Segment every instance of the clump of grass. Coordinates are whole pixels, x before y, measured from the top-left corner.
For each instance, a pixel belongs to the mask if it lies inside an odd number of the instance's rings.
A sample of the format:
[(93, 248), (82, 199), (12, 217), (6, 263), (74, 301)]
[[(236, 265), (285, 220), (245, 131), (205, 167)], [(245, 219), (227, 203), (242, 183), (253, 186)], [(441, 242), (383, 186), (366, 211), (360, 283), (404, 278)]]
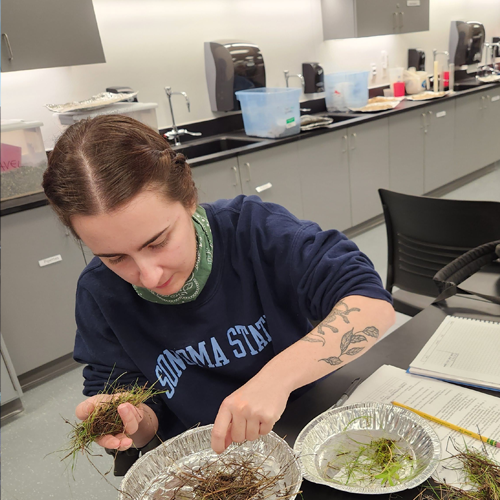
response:
[(394, 486), (402, 481), (401, 473), (405, 472), (406, 480), (408, 469), (413, 469), (413, 457), (401, 448), (396, 440), (384, 438), (379, 438), (366, 443), (356, 443), (360, 445), (357, 449), (339, 452), (336, 458), (329, 462), (327, 466), (327, 476), (329, 468), (334, 474), (332, 480), (348, 485), (362, 485), (379, 484), (383, 486)]
[(124, 403), (129, 403), (136, 407), (153, 397), (164, 392), (155, 390), (153, 386), (148, 387), (147, 384), (141, 386), (136, 383), (132, 386), (120, 386), (116, 382), (107, 386), (99, 395), (111, 395), (111, 399), (102, 401), (97, 404), (93, 412), (86, 419), (79, 423), (74, 424), (65, 418), (64, 421), (72, 426), (72, 430), (69, 435), (70, 442), (68, 446), (64, 451), (68, 453), (61, 459), (64, 460), (71, 457), (72, 469), (74, 469), (79, 454), (82, 453), (88, 457), (92, 455), (91, 450), (91, 445), (100, 437), (111, 434), (112, 435), (125, 432), (124, 425), (118, 412), (118, 406)]
[(474, 449), (465, 448), (465, 450), (460, 451), (451, 458), (457, 459), (460, 464), (460, 468), (463, 472), (465, 484), (473, 489), (466, 490), (443, 483), (437, 483), (437, 485), (426, 485), (424, 490), (415, 497), (415, 500), (439, 499), (440, 500), (500, 500), (500, 464), (488, 456), (485, 451), (481, 451)]

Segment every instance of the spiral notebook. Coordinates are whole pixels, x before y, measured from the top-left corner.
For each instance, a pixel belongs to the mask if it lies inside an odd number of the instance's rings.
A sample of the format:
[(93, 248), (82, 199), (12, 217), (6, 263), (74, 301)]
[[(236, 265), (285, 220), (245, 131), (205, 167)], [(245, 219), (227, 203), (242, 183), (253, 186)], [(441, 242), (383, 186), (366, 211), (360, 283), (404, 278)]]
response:
[(426, 376), (457, 383), (500, 391), (500, 323), (496, 322), (452, 316), (447, 316), (427, 343), (410, 365), (409, 373)]

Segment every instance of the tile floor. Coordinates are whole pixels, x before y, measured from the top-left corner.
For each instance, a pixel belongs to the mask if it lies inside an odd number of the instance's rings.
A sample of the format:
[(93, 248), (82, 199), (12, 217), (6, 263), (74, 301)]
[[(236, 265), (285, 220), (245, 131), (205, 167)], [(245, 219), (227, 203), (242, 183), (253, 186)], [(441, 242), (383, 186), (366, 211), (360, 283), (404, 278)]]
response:
[[(64, 423), (63, 418), (73, 421), (74, 409), (82, 399), (81, 391), (82, 383), (81, 368), (77, 368), (53, 380), (26, 392), (23, 397), (24, 412), (1, 428), (2, 453), (1, 466), (1, 500), (53, 499), (58, 500), (113, 500), (118, 498), (118, 494), (112, 485), (118, 487), (122, 478), (113, 477), (112, 471), (108, 474), (109, 484), (102, 478), (85, 458), (80, 457), (73, 477), (69, 465), (61, 461), (62, 454), (57, 451), (65, 447), (67, 433), (70, 431), (70, 426)], [(500, 201), (500, 164), (496, 170), (445, 196), (446, 198), (467, 199), (479, 199)], [(385, 281), (387, 252), (385, 227), (383, 224), (352, 239), (370, 257), (381, 276)], [(112, 467), (109, 455), (92, 457), (94, 463), (102, 472)], [(393, 329), (409, 319), (403, 315), (398, 314), (397, 324)]]

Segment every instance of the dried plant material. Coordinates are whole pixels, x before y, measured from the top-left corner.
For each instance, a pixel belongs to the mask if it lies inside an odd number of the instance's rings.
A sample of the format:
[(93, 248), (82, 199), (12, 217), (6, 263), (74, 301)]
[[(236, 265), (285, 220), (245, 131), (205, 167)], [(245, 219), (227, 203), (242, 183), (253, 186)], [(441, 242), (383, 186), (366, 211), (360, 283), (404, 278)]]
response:
[[(182, 469), (176, 474), (176, 478), (182, 483), (174, 491), (172, 499), (178, 499), (191, 498), (209, 500), (246, 500), (250, 499), (261, 500), (269, 498), (273, 493), (277, 484), (284, 478), (284, 469), (273, 475), (270, 470), (264, 467), (264, 463), (256, 464), (253, 460), (240, 456), (221, 457), (200, 467), (189, 469)], [(274, 493), (274, 498), (286, 499), (291, 497), (290, 488)]]
[(136, 407), (153, 397), (164, 392), (155, 390), (153, 386), (149, 387), (136, 384), (130, 387), (120, 386), (116, 382), (107, 385), (103, 391), (98, 394), (113, 396), (108, 400), (104, 400), (98, 403), (96, 407), (87, 419), (79, 423), (74, 424), (65, 419), (66, 423), (70, 424), (73, 428), (69, 435), (70, 441), (68, 448), (64, 450), (67, 454), (61, 459), (64, 460), (71, 457), (72, 463), (72, 470), (74, 470), (79, 453), (86, 455), (88, 457), (92, 455), (91, 450), (91, 445), (100, 437), (107, 435), (114, 435), (124, 432), (124, 426), (117, 409), (122, 403), (129, 403)]
[(450, 458), (458, 460), (460, 470), (462, 470), (465, 480), (464, 489), (442, 483), (437, 483), (437, 485), (426, 485), (424, 490), (417, 495), (414, 500), (500, 500), (500, 464), (489, 457), (485, 452), (467, 448), (463, 451), (460, 451)]
[(444, 97), (444, 96), (448, 94), (450, 92), (444, 91), (438, 92), (426, 91), (428, 92), (424, 92), (410, 96), (407, 97), (408, 100), (420, 101), (421, 100), (427, 100)]
[(360, 112), (368, 112), (382, 111), (392, 109), (396, 107), (404, 98), (398, 97), (386, 97), (378, 96), (369, 99), (366, 105), (360, 108), (349, 108), (353, 111)]

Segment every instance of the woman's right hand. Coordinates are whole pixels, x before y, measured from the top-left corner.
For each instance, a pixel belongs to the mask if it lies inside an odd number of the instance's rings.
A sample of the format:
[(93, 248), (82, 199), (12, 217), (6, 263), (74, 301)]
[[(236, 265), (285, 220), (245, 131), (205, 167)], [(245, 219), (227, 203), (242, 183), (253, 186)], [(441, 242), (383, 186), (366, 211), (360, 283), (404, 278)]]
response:
[[(153, 437), (158, 427), (158, 423), (156, 415), (147, 405), (143, 404), (136, 407), (129, 403), (121, 403), (117, 409), (119, 414), (124, 425), (124, 431), (118, 434), (102, 436), (96, 439), (96, 443), (103, 447), (120, 451), (126, 450), (132, 446), (139, 447), (145, 446)], [(85, 420), (96, 408), (100, 403), (112, 400), (113, 395), (100, 394), (89, 398), (84, 401), (77, 406), (75, 412), (76, 416), (81, 420)]]

